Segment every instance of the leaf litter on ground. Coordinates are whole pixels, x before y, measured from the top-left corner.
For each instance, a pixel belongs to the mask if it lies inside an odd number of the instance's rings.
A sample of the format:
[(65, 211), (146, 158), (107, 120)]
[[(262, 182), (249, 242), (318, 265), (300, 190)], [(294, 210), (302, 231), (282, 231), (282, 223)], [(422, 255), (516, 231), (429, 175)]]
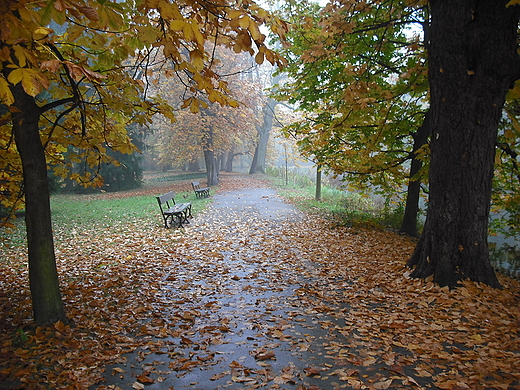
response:
[[(51, 326), (32, 327), (26, 256), (23, 248), (3, 248), (0, 286), (0, 389), (85, 389), (256, 388), (285, 389), (520, 389), (520, 364), (519, 325), (520, 283), (501, 275), (502, 291), (471, 282), (451, 291), (424, 280), (411, 279), (404, 265), (414, 248), (414, 240), (385, 230), (335, 227), (323, 219), (302, 215), (287, 221), (274, 221), (245, 212), (211, 213), (211, 207), (184, 230), (164, 230), (158, 215), (148, 215), (107, 228), (94, 230), (86, 224), (78, 224), (75, 242), (58, 241), (56, 251), (62, 292), (71, 324), (56, 323)], [(265, 182), (242, 176), (224, 176), (221, 191), (267, 186)]]

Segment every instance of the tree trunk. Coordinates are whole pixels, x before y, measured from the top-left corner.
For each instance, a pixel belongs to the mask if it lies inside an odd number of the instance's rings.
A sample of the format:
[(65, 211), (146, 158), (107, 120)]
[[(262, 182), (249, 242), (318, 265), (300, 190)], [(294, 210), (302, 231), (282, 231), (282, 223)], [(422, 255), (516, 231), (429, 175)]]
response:
[(263, 114), (263, 122), (261, 126), (257, 127), (257, 131), (259, 136), (252, 164), (249, 173), (251, 174), (259, 172), (265, 173), (266, 167), (267, 147), (274, 120), (274, 110), (278, 102), (271, 98), (268, 99), (262, 110)]
[(417, 158), (417, 152), (427, 141), (431, 133), (431, 115), (429, 110), (425, 116), (422, 126), (418, 130), (413, 136), (414, 140), (407, 192), (407, 196), (403, 220), (400, 228), (400, 232), (407, 234), (413, 237), (417, 237), (417, 218), (419, 210), (419, 205), (421, 182), (419, 179), (413, 177), (419, 172), (422, 167), (422, 161)]
[(219, 184), (218, 171), (218, 162), (213, 151), (208, 149), (204, 149), (204, 155), (206, 167), (207, 175), (207, 186), (214, 186)]
[(207, 175), (207, 185), (210, 186), (218, 185), (219, 181), (218, 176), (218, 163), (217, 159), (215, 155), (213, 141), (213, 131), (210, 127), (203, 135), (203, 141), (202, 143)]
[(24, 92), (20, 83), (12, 89), (15, 100), (15, 105), (20, 111), (14, 115), (13, 130), (18, 151), (22, 161), (26, 210), (25, 217), (27, 234), (29, 267), (29, 275), (33, 309), (35, 324), (46, 324), (55, 322), (59, 320), (66, 322), (66, 318), (60, 292), (54, 249), (46, 159), (39, 133), (39, 121), (40, 111), (33, 98)]
[(319, 165), (317, 166), (316, 175), (316, 183), (315, 200), (320, 201), (321, 201), (322, 178), (322, 173), (321, 166)]
[(233, 170), (233, 160), (235, 155), (233, 149), (228, 152), (225, 167), (225, 171), (229, 173), (231, 173)]
[(249, 174), (253, 174), (257, 172), (258, 158), (258, 145), (257, 143), (254, 154), (249, 172)]
[(218, 157), (217, 158), (217, 165), (221, 171), (225, 170), (226, 168), (226, 159), (224, 153), (220, 153)]
[(408, 266), (416, 266), (411, 276), (424, 278), (434, 274), (434, 280), (442, 286), (456, 287), (458, 281), (467, 278), (496, 287), (500, 285), (490, 264), (487, 240), (489, 214), (497, 130), (507, 90), (519, 76), (520, 66), (517, 50), (517, 32), (520, 6), (505, 7), (508, 0), (472, 0), (442, 1), (431, 1), (431, 17), (429, 59), (429, 75), (431, 99), (432, 128), (429, 197), (429, 206), (424, 229), (414, 253), (408, 262)]

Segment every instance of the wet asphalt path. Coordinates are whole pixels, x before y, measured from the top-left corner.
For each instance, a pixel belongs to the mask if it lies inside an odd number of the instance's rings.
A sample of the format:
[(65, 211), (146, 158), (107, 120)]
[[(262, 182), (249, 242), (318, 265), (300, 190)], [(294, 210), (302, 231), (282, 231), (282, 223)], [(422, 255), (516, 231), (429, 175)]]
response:
[[(190, 251), (179, 254), (188, 259), (183, 271), (171, 277), (166, 275), (161, 301), (171, 301), (170, 311), (161, 313), (163, 318), (176, 319), (159, 323), (169, 325), (169, 337), (158, 339), (145, 335), (141, 349), (126, 355), (121, 363), (106, 368), (104, 388), (119, 389), (145, 388), (150, 389), (243, 389), (266, 388), (289, 389), (328, 389), (349, 387), (336, 376), (323, 375), (335, 366), (327, 351), (332, 339), (339, 344), (338, 334), (331, 334), (335, 324), (341, 325), (341, 319), (302, 305), (299, 290), (306, 282), (300, 270), (291, 268), (288, 261), (299, 257), (299, 250), (281, 235), (280, 227), (285, 223), (304, 223), (303, 215), (291, 205), (286, 203), (272, 189), (245, 189), (212, 196), (214, 201), (205, 213), (194, 217), (188, 228)], [(136, 379), (150, 377), (150, 383), (143, 384)], [(212, 254), (199, 258), (198, 253)]]

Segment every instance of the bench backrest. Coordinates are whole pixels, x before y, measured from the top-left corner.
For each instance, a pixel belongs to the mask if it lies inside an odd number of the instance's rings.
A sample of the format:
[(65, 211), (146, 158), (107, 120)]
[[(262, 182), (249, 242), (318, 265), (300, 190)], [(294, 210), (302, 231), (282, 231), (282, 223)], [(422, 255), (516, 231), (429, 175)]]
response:
[(193, 182), (191, 183), (194, 190), (195, 190), (199, 189), (200, 185), (201, 184), (197, 181), (195, 182)]
[(167, 193), (156, 197), (156, 198), (161, 209), (161, 211), (163, 210), (162, 205), (166, 203), (168, 209), (169, 208), (171, 207), (169, 203), (171, 201), (173, 206), (174, 204), (175, 206), (175, 199), (174, 201), (175, 193), (176, 192), (171, 191)]

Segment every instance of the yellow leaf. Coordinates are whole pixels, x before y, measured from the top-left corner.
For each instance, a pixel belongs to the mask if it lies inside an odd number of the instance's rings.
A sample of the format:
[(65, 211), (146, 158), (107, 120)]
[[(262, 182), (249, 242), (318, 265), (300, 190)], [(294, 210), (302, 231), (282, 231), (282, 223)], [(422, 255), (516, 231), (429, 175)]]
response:
[(205, 40), (199, 29), (198, 24), (193, 24), (191, 25), (195, 39), (198, 45), (202, 48), (204, 44)]
[(243, 28), (247, 28), (250, 26), (251, 22), (251, 20), (249, 16), (248, 15), (244, 15), (243, 17), (238, 20), (238, 22), (239, 26)]
[(228, 18), (231, 19), (236, 19), (245, 13), (241, 12), (243, 11), (237, 10), (233, 10), (228, 13)]
[(154, 5), (150, 8), (155, 8), (159, 9), (160, 12), (163, 19), (169, 20), (180, 19), (182, 20), (183, 18), (181, 14), (177, 5), (178, 4), (172, 4), (165, 0), (160, 0), (157, 4), (157, 6), (154, 1), (153, 4), (150, 1), (150, 5)]
[(172, 20), (174, 21), (170, 22), (170, 30), (175, 31), (182, 31), (185, 25), (186, 24), (184, 20)]
[(253, 22), (249, 24), (249, 31), (254, 41), (261, 41), (263, 40), (263, 36), (260, 32), (259, 28), (257, 24)]
[(34, 32), (35, 39), (40, 39), (45, 37), (51, 34), (55, 31), (51, 29), (43, 27), (38, 27)]
[(191, 100), (190, 107), (190, 111), (193, 113), (198, 113), (200, 110), (199, 103), (198, 99), (194, 98)]
[(49, 86), (47, 79), (42, 75), (38, 72), (32, 69), (24, 69), (22, 81), (22, 85), (25, 92), (29, 95), (34, 97), (40, 93), (43, 89), (47, 89)]
[(204, 63), (203, 59), (202, 54), (199, 50), (194, 50), (190, 52), (190, 57), (191, 63), (193, 66), (197, 71), (201, 71), (204, 67)]
[(194, 35), (192, 27), (189, 23), (185, 23), (184, 27), (183, 25), (183, 30), (184, 38), (187, 40), (194, 40)]
[(520, 4), (520, 0), (511, 0), (510, 2), (506, 4), (506, 7), (517, 5), (519, 5)]
[(11, 71), (11, 72), (8, 76), (8, 80), (11, 84), (15, 85), (19, 83), (22, 79), (23, 75), (23, 70), (22, 68), (18, 68)]
[(8, 106), (12, 105), (14, 102), (14, 98), (9, 88), (6, 78), (0, 77), (0, 102)]
[(22, 68), (26, 66), (26, 57), (23, 48), (17, 45), (17, 46), (14, 47), (15, 55), (18, 61), (18, 66), (22, 67)]
[(260, 52), (258, 52), (255, 57), (255, 62), (260, 65), (261, 64), (264, 62), (264, 53)]

